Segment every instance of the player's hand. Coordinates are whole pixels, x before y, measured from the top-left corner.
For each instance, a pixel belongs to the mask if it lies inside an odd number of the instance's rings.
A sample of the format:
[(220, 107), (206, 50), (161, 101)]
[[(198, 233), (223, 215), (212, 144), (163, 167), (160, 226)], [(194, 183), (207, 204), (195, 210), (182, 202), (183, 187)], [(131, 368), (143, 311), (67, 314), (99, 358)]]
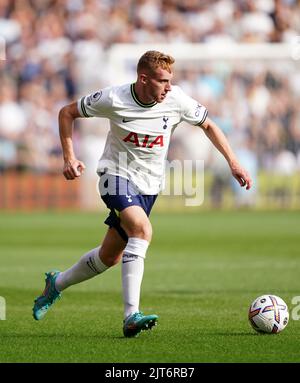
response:
[(84, 171), (85, 167), (84, 163), (76, 159), (71, 160), (65, 161), (64, 165), (63, 172), (64, 177), (68, 180), (73, 180), (76, 178), (81, 176), (81, 175)]
[(252, 184), (252, 180), (250, 176), (246, 170), (242, 168), (239, 164), (235, 162), (236, 163), (231, 164), (230, 166), (232, 174), (234, 177), (239, 183), (241, 187), (242, 187), (246, 186), (246, 190), (248, 190), (251, 188)]

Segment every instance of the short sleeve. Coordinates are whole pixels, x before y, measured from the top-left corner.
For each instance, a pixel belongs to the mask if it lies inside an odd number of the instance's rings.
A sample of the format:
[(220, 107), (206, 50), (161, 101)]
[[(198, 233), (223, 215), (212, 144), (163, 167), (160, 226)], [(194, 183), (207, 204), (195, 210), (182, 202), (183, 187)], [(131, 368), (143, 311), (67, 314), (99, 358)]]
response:
[(181, 116), (181, 120), (186, 122), (192, 125), (202, 125), (207, 117), (208, 113), (208, 112), (205, 106), (201, 105), (199, 102), (187, 95), (179, 88), (180, 90), (180, 94)]
[(96, 91), (94, 93), (84, 96), (77, 101), (77, 106), (79, 112), (82, 117), (109, 117), (109, 113), (111, 109), (111, 105), (112, 105), (110, 88), (104, 88), (104, 89)]

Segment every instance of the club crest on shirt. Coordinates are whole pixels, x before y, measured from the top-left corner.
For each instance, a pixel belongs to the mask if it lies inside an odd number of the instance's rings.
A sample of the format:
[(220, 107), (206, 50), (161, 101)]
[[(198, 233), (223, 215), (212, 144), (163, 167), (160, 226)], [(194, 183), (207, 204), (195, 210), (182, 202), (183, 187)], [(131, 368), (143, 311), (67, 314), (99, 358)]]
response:
[(167, 123), (169, 119), (168, 117), (164, 116), (163, 119), (164, 122), (163, 129), (167, 129), (168, 125), (167, 127)]

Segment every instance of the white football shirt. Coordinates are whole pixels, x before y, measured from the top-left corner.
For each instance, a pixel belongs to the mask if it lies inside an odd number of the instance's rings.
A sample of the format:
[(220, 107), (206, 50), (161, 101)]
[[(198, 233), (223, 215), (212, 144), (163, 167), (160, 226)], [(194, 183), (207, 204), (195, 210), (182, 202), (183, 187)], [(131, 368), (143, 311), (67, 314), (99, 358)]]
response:
[(207, 109), (195, 100), (184, 93), (180, 87), (174, 85), (162, 103), (153, 102), (149, 104), (142, 103), (138, 98), (134, 89), (134, 84), (124, 84), (126, 85), (108, 87), (81, 98), (77, 103), (79, 112), (82, 117), (107, 117), (110, 121), (110, 126), (104, 150), (98, 164), (97, 173), (105, 172), (127, 178), (135, 184), (142, 194), (157, 194), (162, 188), (164, 184), (165, 164), (171, 136), (174, 130), (180, 122), (185, 121), (193, 125), (201, 125), (207, 117)]

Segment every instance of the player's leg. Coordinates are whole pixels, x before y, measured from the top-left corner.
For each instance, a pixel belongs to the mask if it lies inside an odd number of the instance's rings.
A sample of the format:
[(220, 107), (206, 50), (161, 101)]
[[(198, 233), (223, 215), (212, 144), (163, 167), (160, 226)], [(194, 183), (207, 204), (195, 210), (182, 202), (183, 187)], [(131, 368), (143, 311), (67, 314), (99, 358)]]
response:
[(156, 199), (157, 195), (141, 195), (134, 184), (127, 179), (121, 177), (108, 174), (102, 174), (98, 185), (100, 194), (103, 201), (110, 210), (109, 216), (105, 221), (106, 224), (115, 228), (120, 236), (127, 244), (123, 252), (122, 273), (122, 278), (124, 302), (124, 314), (125, 318), (124, 322), (123, 331), (125, 336), (134, 336), (144, 329), (150, 328), (157, 322), (157, 315), (152, 315), (144, 316), (139, 310), (140, 289), (144, 270), (144, 260), (148, 246), (152, 236), (152, 229), (151, 224), (148, 218), (152, 207)]
[(82, 282), (102, 273), (115, 264), (121, 259), (123, 251), (126, 245), (126, 243), (118, 234), (114, 228), (109, 228), (101, 246), (91, 250), (82, 256), (79, 261), (66, 271), (59, 273), (56, 279), (55, 286), (58, 291), (62, 291), (72, 285)]
[(152, 236), (152, 226), (150, 221), (147, 215), (143, 209), (139, 206), (130, 206), (120, 212), (120, 217), (121, 225), (125, 231), (128, 237), (134, 237), (139, 238), (145, 240), (150, 243)]
[(61, 292), (70, 286), (90, 279), (102, 273), (115, 264), (121, 259), (126, 243), (119, 235), (114, 228), (109, 228), (101, 246), (91, 250), (81, 257), (78, 262), (65, 271), (61, 272), (54, 270), (46, 273), (46, 285), (42, 295), (36, 298), (33, 310), (33, 315), (36, 320), (42, 319), (52, 305), (61, 296)]
[(148, 217), (144, 210), (139, 206), (130, 206), (120, 212), (120, 220), (121, 226), (125, 231), (128, 236), (128, 241), (123, 253), (122, 266), (122, 278), (124, 309), (124, 322), (123, 331), (125, 336), (130, 337), (135, 336), (145, 329), (149, 329), (156, 324), (158, 318), (157, 315), (144, 315), (139, 311), (140, 293), (144, 270), (144, 261), (148, 247), (152, 237), (152, 227)]
[(123, 254), (122, 265), (122, 280), (123, 288), (124, 310), (124, 317), (126, 318), (131, 314), (139, 311), (140, 292), (144, 269), (144, 261), (146, 254), (152, 235), (152, 229), (151, 224), (146, 214), (142, 208), (138, 206), (132, 206), (123, 210), (120, 214), (121, 225), (128, 236), (128, 242)]
[(121, 237), (115, 228), (110, 227), (102, 243), (100, 250), (100, 258), (103, 263), (109, 267), (117, 264), (121, 259), (123, 254), (123, 250), (126, 248), (127, 241)]

